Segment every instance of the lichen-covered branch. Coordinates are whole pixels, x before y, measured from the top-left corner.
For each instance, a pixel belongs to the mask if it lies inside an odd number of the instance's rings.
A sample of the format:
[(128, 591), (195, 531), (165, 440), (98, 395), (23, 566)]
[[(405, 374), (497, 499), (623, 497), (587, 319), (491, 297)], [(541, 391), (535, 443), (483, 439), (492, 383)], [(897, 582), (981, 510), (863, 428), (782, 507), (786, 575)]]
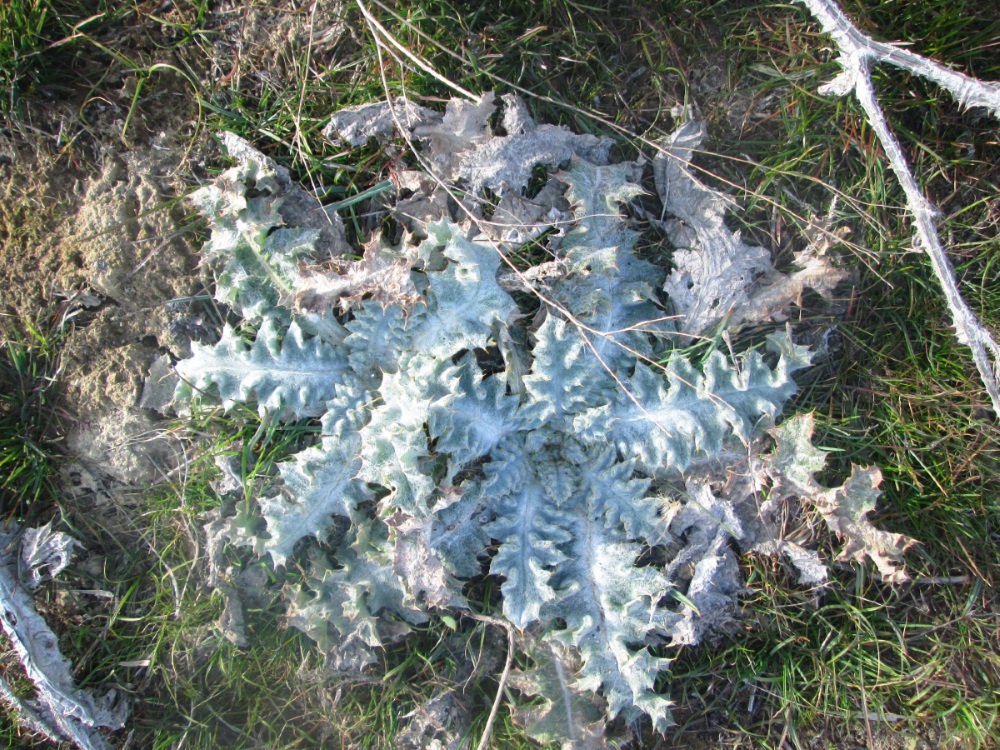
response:
[(799, 0), (807, 7), (838, 46), (843, 72), (820, 89), (820, 93), (842, 96), (854, 91), (887, 156), (890, 165), (905, 193), (907, 207), (913, 215), (917, 244), (929, 257), (950, 309), (958, 340), (971, 349), (975, 364), (996, 412), (1000, 417), (1000, 346), (966, 303), (961, 294), (951, 265), (935, 226), (935, 209), (924, 195), (914, 176), (877, 100), (871, 80), (871, 62), (886, 62), (937, 83), (954, 96), (965, 107), (987, 107), (995, 117), (1000, 119), (1000, 84), (980, 81), (905, 50), (873, 40), (855, 27), (833, 0)]

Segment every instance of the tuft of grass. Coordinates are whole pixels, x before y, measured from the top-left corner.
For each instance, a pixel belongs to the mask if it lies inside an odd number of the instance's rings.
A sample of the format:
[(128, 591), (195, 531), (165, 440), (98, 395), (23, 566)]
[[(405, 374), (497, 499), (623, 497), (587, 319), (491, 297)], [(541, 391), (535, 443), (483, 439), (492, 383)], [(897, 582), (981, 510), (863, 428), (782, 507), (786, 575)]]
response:
[(43, 0), (12, 0), (0, 9), (0, 90), (9, 92), (0, 105), (4, 111), (11, 109), (19, 94), (22, 82), (32, 69), (34, 58), (38, 56), (44, 44), (44, 33), (49, 13), (49, 9)]
[(0, 99), (0, 113), (16, 113), (23, 97), (36, 87), (43, 87), (58, 91), (81, 80), (81, 72), (70, 54), (74, 43), (100, 27), (103, 23), (123, 15), (123, 10), (107, 0), (7, 0), (0, 8), (0, 91), (5, 92)]
[(53, 474), (58, 453), (59, 428), (63, 422), (54, 391), (60, 368), (61, 331), (44, 323), (36, 324), (26, 321), (0, 320), (0, 440), (0, 520), (21, 519), (39, 503), (50, 502), (55, 496)]

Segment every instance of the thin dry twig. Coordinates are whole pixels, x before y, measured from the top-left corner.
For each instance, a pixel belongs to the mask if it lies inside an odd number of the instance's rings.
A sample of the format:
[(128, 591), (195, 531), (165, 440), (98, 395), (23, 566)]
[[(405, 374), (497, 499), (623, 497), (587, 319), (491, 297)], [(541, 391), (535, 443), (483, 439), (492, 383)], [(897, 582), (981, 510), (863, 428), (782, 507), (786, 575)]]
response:
[(473, 619), (502, 628), (506, 631), (508, 640), (507, 656), (504, 668), (500, 676), (496, 695), (482, 735), (477, 746), (477, 750), (485, 750), (488, 746), (494, 724), (505, 690), (513, 662), (514, 640), (513, 627), (508, 623), (497, 618), (475, 614), (469, 614)]
[(372, 29), (377, 30), (387, 42), (423, 71), (455, 91), (464, 96), (474, 103), (479, 102), (479, 97), (438, 73), (434, 68), (412, 53), (408, 48), (393, 37), (378, 20), (373, 17), (366, 7), (360, 0), (356, 0), (357, 4), (365, 19)]

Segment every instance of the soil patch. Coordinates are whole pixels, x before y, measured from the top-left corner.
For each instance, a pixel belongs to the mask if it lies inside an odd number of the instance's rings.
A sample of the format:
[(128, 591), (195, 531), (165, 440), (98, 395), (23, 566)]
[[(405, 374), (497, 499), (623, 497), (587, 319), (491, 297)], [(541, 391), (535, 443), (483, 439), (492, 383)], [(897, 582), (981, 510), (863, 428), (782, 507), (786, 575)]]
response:
[(167, 132), (160, 133), (126, 151), (113, 130), (81, 149), (56, 149), (41, 135), (13, 142), (10, 156), (0, 166), (0, 272), (4, 281), (2, 313), (44, 326), (62, 325), (65, 333), (60, 383), (62, 406), (74, 422), (66, 443), (72, 452), (98, 464), (97, 468), (131, 484), (150, 480), (157, 468), (127, 445), (152, 425), (134, 409), (150, 362), (165, 350), (182, 357), (189, 342), (179, 321), (187, 306), (170, 301), (191, 296), (198, 286), (195, 252), (199, 234), (182, 197), (188, 190), (187, 142)]

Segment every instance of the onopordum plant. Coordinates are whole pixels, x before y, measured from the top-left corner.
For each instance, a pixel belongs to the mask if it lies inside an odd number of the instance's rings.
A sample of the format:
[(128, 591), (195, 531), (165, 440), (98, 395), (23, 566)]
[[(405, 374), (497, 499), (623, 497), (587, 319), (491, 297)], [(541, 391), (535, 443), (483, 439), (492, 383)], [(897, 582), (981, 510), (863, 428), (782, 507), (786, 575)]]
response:
[[(352, 260), (336, 208), (308, 210), (286, 171), (231, 135), (223, 138), (238, 164), (193, 197), (213, 228), (205, 255), (216, 272), (216, 297), (245, 322), (176, 364), (178, 406), (194, 397), (255, 405), (265, 420), (319, 420), (318, 442), (289, 457), (267, 492), (212, 523), (212, 538), (252, 547), (277, 567), (296, 561), (310, 572), (289, 592), (289, 621), (320, 645), (333, 671), (362, 670), (400, 624), (425, 622), (430, 614), (469, 611), (465, 584), (486, 574), (501, 581), (502, 616), (535, 666), (512, 674), (510, 685), (543, 700), (517, 713), (534, 737), (572, 747), (602, 746), (605, 722), (619, 716), (632, 723), (647, 715), (661, 732), (672, 723), (661, 677), (674, 646), (693, 643), (732, 616), (742, 587), (735, 549), (784, 554), (805, 585), (822, 584), (828, 569), (819, 554), (783, 537), (779, 517), (804, 509), (844, 540), (838, 560), (873, 560), (886, 580), (906, 576), (897, 563), (908, 540), (875, 529), (866, 519), (878, 496), (879, 470), (856, 467), (841, 488), (817, 483), (825, 454), (811, 445), (812, 416), (780, 417), (812, 355), (784, 329), (773, 330), (763, 346), (734, 355), (715, 350), (692, 359), (686, 342), (709, 331), (780, 320), (806, 287), (827, 295), (844, 273), (815, 245), (804, 250), (790, 274), (778, 273), (764, 248), (750, 246), (724, 225), (725, 200), (693, 177), (688, 162), (705, 129), (691, 120), (669, 139), (652, 165), (663, 212), (654, 220), (675, 250), (671, 274), (640, 256), (628, 208), (643, 191), (641, 162), (610, 162), (610, 140), (533, 123), (520, 99), (505, 95), (497, 132), (489, 124), (498, 104), (487, 94), (477, 102), (451, 101), (443, 115), (400, 100), (335, 113), (329, 135), (355, 142), (399, 137), (422, 146), (380, 204), (384, 220)], [(523, 263), (527, 246), (541, 262)]]

